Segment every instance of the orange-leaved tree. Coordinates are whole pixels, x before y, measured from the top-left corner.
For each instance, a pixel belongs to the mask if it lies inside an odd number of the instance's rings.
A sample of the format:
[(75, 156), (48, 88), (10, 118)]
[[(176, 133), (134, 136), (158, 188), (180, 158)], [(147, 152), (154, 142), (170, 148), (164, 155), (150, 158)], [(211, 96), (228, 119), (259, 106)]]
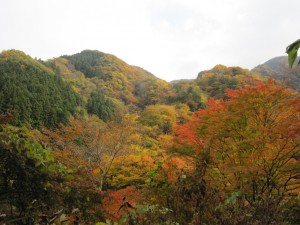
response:
[[(111, 121), (105, 124), (94, 117), (90, 117), (84, 121), (84, 120), (71, 119), (71, 126), (63, 127), (59, 130), (45, 130), (42, 132), (46, 135), (40, 138), (48, 142), (56, 151), (58, 157), (64, 157), (63, 161), (76, 170), (83, 170), (86, 178), (85, 184), (89, 183), (96, 190), (102, 190), (106, 184), (107, 175), (115, 159), (119, 156), (129, 154), (134, 144), (140, 141), (135, 120), (136, 115), (125, 115), (120, 122)], [(65, 157), (73, 159), (69, 162)]]
[[(265, 82), (258, 82), (253, 86), (240, 90), (228, 90), (227, 95), (231, 98), (227, 101), (222, 101), (209, 100), (207, 108), (201, 109), (194, 114), (192, 121), (178, 128), (176, 133), (177, 149), (194, 160), (195, 172), (199, 174), (199, 179), (204, 179), (206, 185), (219, 192), (220, 203), (217, 209), (222, 212), (221, 204), (235, 208), (235, 220), (245, 224), (259, 221), (266, 224), (279, 218), (280, 207), (287, 203), (286, 199), (292, 198), (300, 186), (300, 164), (297, 160), (300, 153), (300, 115), (299, 106), (300, 100), (296, 93), (284, 87), (277, 85), (275, 81), (269, 80)], [(232, 223), (226, 216), (219, 216), (221, 221)], [(246, 213), (238, 213), (242, 208)]]

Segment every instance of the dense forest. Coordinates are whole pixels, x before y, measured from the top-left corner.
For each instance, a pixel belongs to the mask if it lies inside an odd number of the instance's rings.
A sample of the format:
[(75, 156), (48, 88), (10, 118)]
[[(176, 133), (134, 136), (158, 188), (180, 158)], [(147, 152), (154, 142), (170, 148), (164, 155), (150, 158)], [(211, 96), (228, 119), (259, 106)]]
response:
[(19, 50), (8, 50), (0, 53), (0, 224), (63, 224), (134, 225), (229, 224), (300, 224), (300, 101), (300, 67), (289, 68), (287, 56), (274, 58), (250, 70), (239, 67), (227, 67), (220, 64), (209, 70), (199, 72), (197, 79), (169, 82), (159, 79), (149, 72), (139, 67), (130, 65), (115, 56), (98, 51), (86, 50), (73, 55), (66, 55), (46, 61), (34, 59)]

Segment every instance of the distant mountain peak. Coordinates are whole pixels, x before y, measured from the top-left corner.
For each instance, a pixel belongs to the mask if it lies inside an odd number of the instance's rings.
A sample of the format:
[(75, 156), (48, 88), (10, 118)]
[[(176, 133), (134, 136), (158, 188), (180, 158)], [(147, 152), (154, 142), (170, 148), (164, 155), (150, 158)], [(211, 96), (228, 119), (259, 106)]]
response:
[(288, 62), (288, 57), (286, 56), (279, 56), (271, 59), (262, 64), (257, 66), (251, 70), (252, 72), (261, 74), (262, 75), (266, 77), (271, 77), (280, 80), (285, 83), (285, 84), (298, 90), (300, 89), (300, 84), (299, 86), (300, 81), (299, 76), (300, 78), (300, 67), (295, 66), (297, 67), (290, 68)]

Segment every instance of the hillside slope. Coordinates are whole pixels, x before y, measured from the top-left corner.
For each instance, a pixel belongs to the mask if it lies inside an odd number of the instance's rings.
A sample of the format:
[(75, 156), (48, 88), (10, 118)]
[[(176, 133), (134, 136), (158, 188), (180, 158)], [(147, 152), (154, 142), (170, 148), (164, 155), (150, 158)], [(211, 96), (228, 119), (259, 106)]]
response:
[(86, 50), (70, 56), (62, 56), (49, 61), (50, 65), (59, 72), (64, 79), (74, 85), (83, 96), (87, 100), (93, 91), (100, 91), (106, 95), (134, 108), (135, 106), (143, 108), (147, 105), (162, 103), (162, 96), (164, 96), (168, 93), (170, 86), (168, 82), (159, 79), (149, 72), (139, 67), (128, 65), (127, 63), (113, 55), (104, 53), (99, 51)]
[(35, 127), (45, 126), (48, 127), (54, 127), (61, 123), (68, 123), (70, 115), (74, 115), (79, 113), (79, 109), (82, 105), (82, 101), (79, 95), (74, 92), (70, 85), (66, 83), (50, 68), (44, 65), (43, 63), (33, 59), (29, 56), (20, 51), (12, 50), (8, 51), (5, 51), (0, 54), (0, 113), (12, 112), (14, 115), (16, 125), (26, 124)]
[(271, 59), (264, 63), (252, 69), (252, 72), (259, 73), (266, 77), (270, 77), (281, 80), (283, 82), (287, 85), (288, 85), (294, 88), (299, 91), (300, 91), (300, 67), (295, 66), (297, 67), (290, 68), (288, 64), (288, 57), (286, 56), (280, 56)]

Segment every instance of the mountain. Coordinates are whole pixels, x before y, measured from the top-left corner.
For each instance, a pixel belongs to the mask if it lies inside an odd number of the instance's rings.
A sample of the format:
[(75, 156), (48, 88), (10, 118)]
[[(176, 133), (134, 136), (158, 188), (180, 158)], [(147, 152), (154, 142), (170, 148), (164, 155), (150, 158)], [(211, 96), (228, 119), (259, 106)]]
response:
[(240, 67), (236, 66), (237, 67), (227, 67), (221, 64), (218, 64), (210, 70), (208, 70), (202, 71), (198, 73), (197, 79), (200, 79), (204, 77), (211, 76), (221, 76), (226, 75), (224, 76), (229, 76), (233, 77), (239, 75), (245, 75), (249, 74), (249, 71)]
[(139, 67), (128, 65), (127, 63), (113, 55), (94, 50), (85, 50), (81, 52), (70, 56), (66, 55), (59, 57), (49, 61), (48, 64), (61, 75), (64, 80), (72, 84), (84, 98), (87, 101), (92, 92), (99, 91), (118, 102), (124, 104), (133, 110), (136, 107), (143, 108), (148, 105), (161, 103), (168, 92), (170, 88), (170, 84), (167, 82), (159, 79), (149, 72)]
[(289, 69), (286, 56), (273, 58), (249, 71), (240, 67), (229, 67), (219, 64), (209, 70), (200, 71), (196, 79), (174, 81), (169, 83), (156, 77), (151, 73), (139, 67), (130, 65), (113, 55), (94, 50), (86, 50), (73, 55), (65, 55), (46, 61), (36, 60), (22, 52), (15, 50), (3, 51), (0, 56), (0, 77), (2, 81), (0, 85), (0, 114), (10, 110), (16, 112), (16, 124), (27, 123), (34, 127), (44, 126), (53, 127), (60, 123), (67, 123), (70, 115), (75, 115), (84, 113), (95, 114), (102, 120), (107, 121), (119, 116), (124, 113), (141, 111), (150, 105), (160, 104), (175, 105), (186, 104), (192, 112), (204, 106), (207, 98), (226, 99), (225, 89), (238, 89), (247, 85), (256, 80), (260, 80), (269, 77), (280, 79), (300, 91), (300, 67)]
[(199, 72), (196, 81), (195, 81), (201, 89), (203, 91), (207, 94), (208, 97), (218, 99), (226, 99), (227, 97), (225, 93), (225, 89), (238, 89), (243, 86), (252, 82), (253, 79), (262, 79), (256, 75), (254, 76), (249, 70), (239, 67), (227, 67), (223, 65), (219, 64), (212, 68), (212, 69)]
[(0, 88), (0, 113), (4, 113), (8, 111), (12, 111), (16, 113), (16, 125), (27, 124), (36, 128), (44, 126), (49, 127), (54, 127), (61, 123), (67, 123), (70, 115), (84, 114), (86, 112), (90, 114), (96, 114), (100, 119), (107, 121), (119, 116), (127, 112), (133, 112), (140, 111), (150, 105), (161, 104), (175, 105), (182, 104), (187, 104), (192, 112), (203, 106), (206, 97), (195, 82), (185, 81), (181, 81), (174, 83), (169, 83), (156, 77), (151, 73), (139, 67), (130, 65), (113, 55), (104, 53), (99, 51), (85, 50), (79, 53), (72, 55), (66, 55), (46, 61), (37, 60), (32, 58), (21, 51), (13, 50), (2, 52), (0, 58), (1, 63), (0, 76), (2, 80)]
[(289, 69), (288, 61), (288, 57), (286, 56), (278, 56), (280, 57), (275, 57), (271, 59), (260, 65), (259, 65), (252, 69), (253, 72), (256, 72), (261, 74), (264, 76), (278, 78), (282, 77)]
[[(259, 73), (265, 77), (270, 77), (281, 80), (283, 82), (299, 91), (300, 91), (300, 67), (296, 66), (292, 68), (289, 67), (288, 61), (288, 57), (286, 56), (280, 56), (271, 59), (260, 65), (252, 69), (251, 72), (255, 73)], [(299, 57), (298, 60), (299, 62)]]

